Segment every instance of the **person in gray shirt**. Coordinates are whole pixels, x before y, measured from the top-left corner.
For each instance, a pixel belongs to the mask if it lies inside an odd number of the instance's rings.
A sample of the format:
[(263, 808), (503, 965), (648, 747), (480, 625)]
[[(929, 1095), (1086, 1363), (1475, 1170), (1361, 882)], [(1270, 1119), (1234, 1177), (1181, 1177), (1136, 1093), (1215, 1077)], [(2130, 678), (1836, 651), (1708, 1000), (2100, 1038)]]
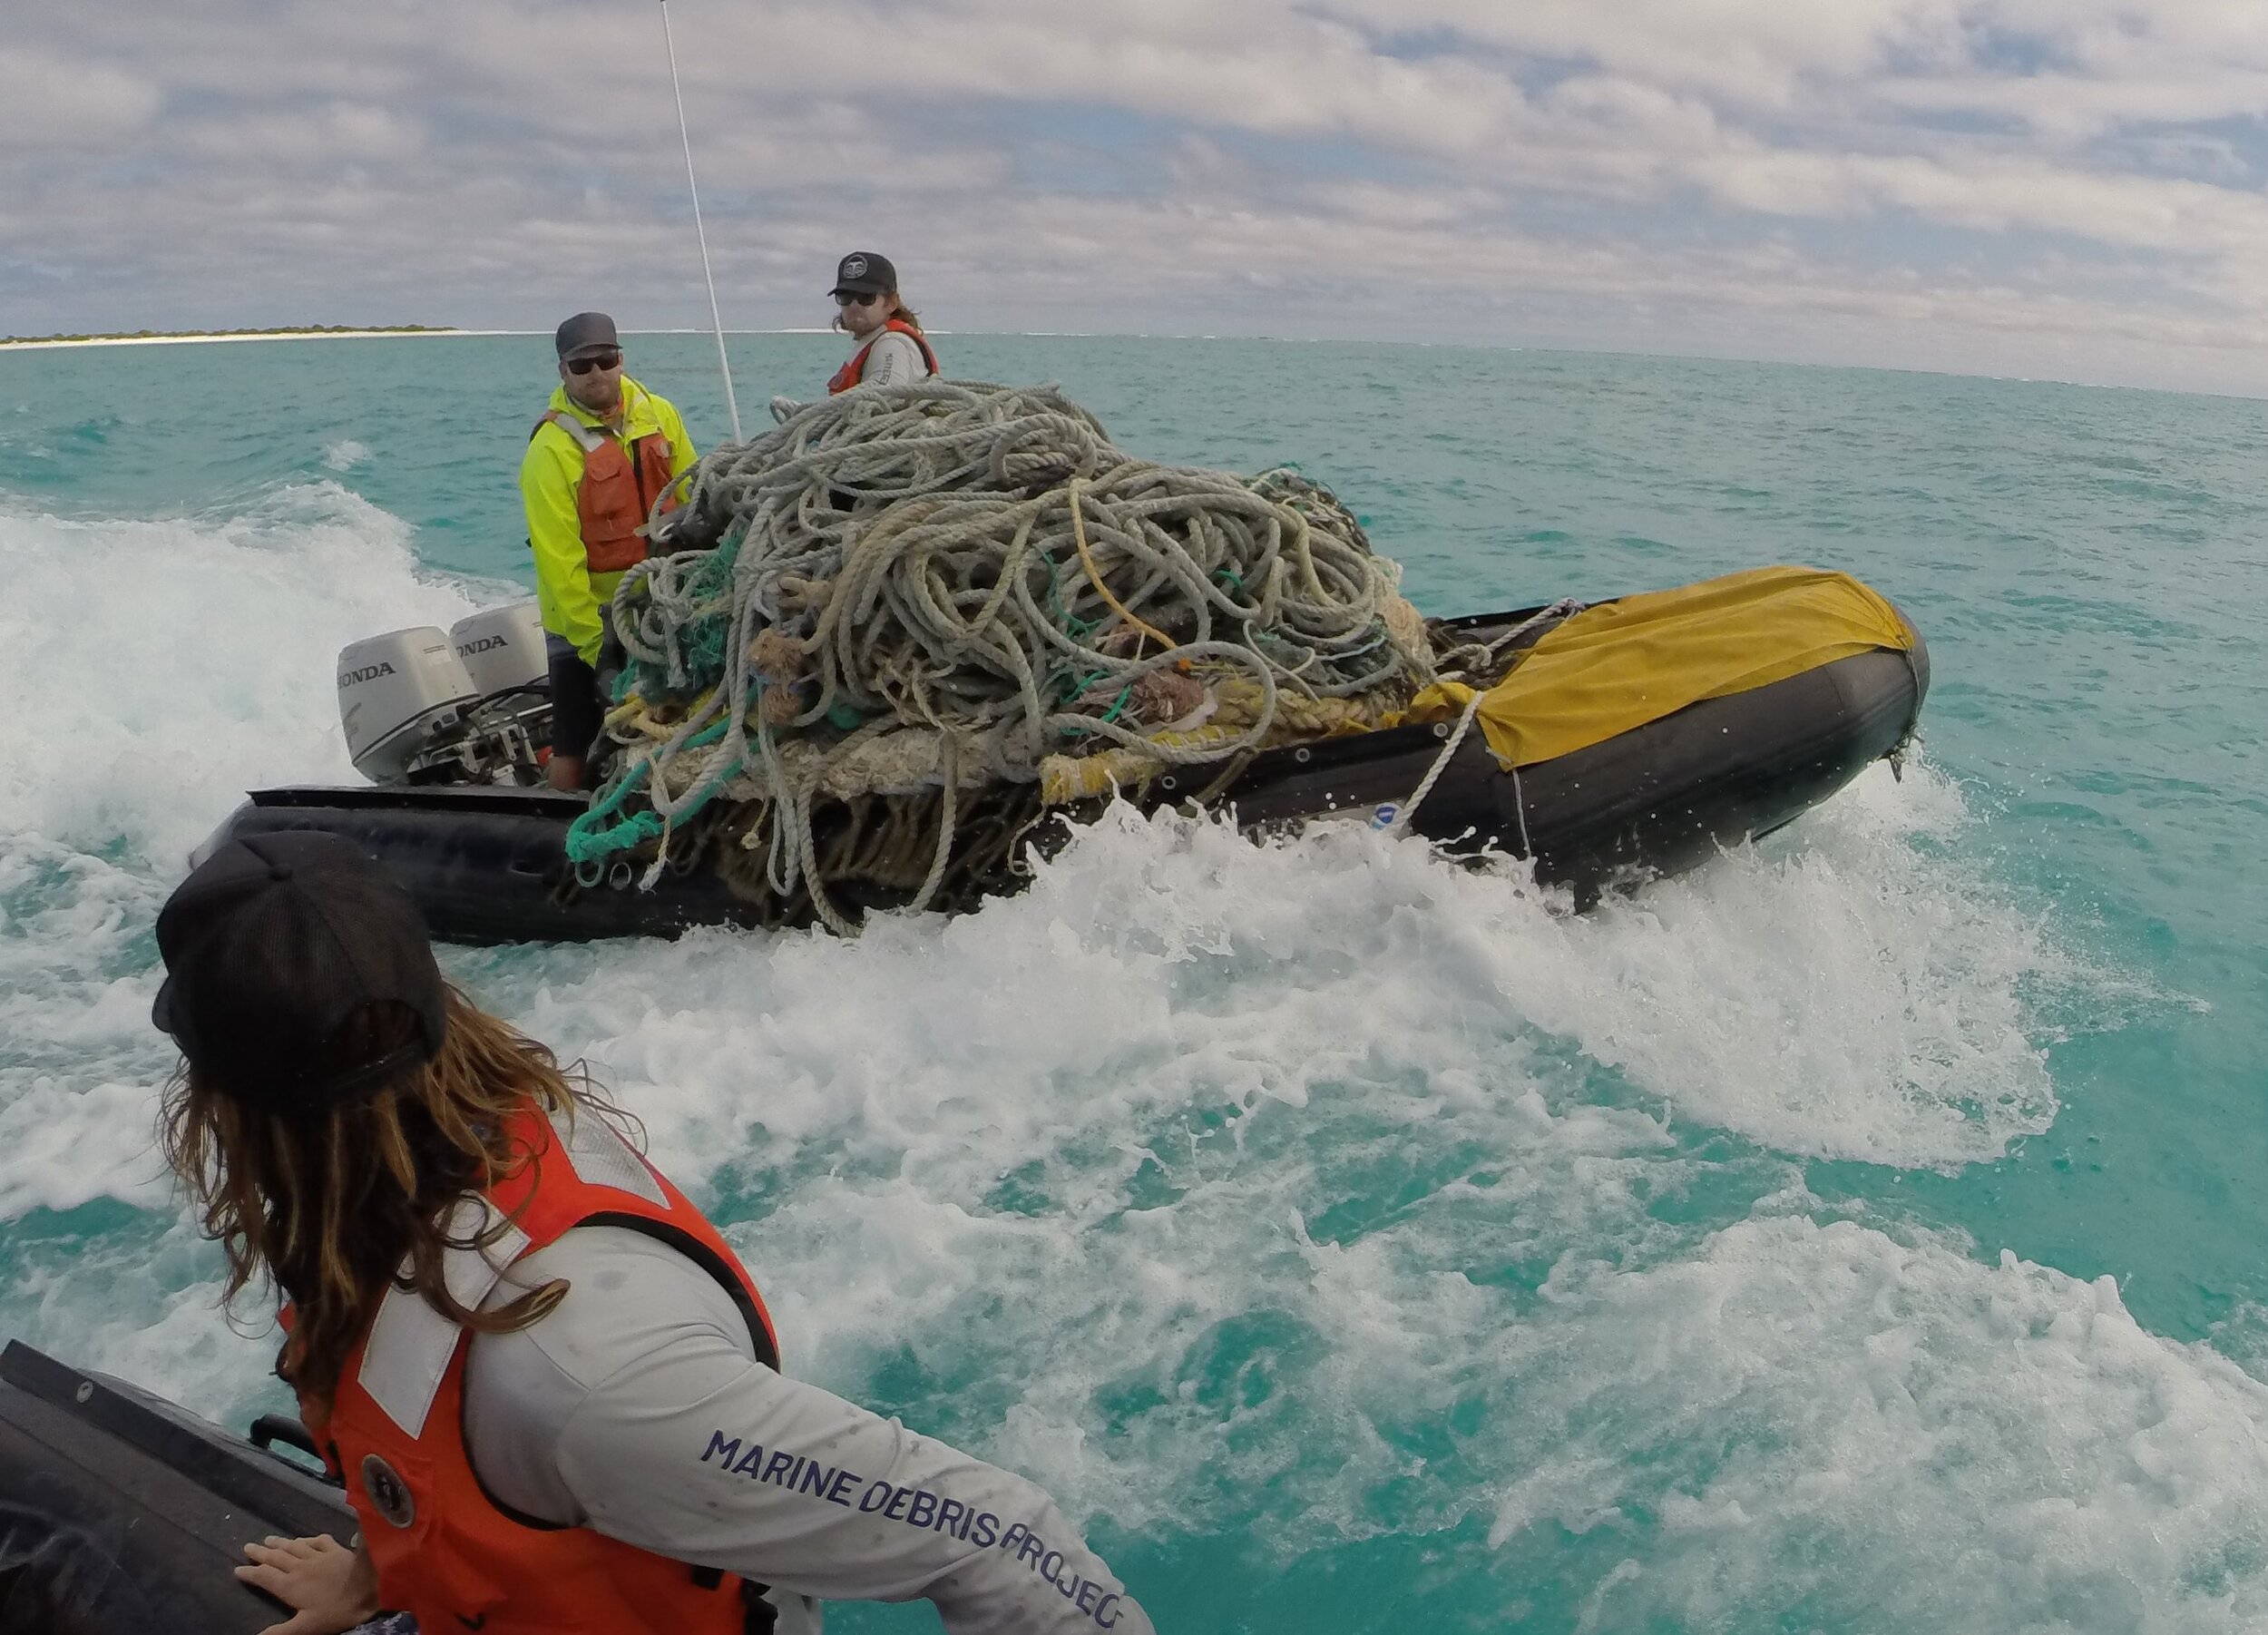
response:
[(780, 1372), (777, 1342), (757, 1285), (717, 1229), (635, 1150), (602, 1099), (561, 1072), (550, 1051), (479, 1010), (442, 979), (414, 903), (347, 842), (304, 831), (230, 841), (195, 870), (161, 912), (156, 934), (169, 974), (152, 1013), (185, 1059), (166, 1099), (166, 1150), (230, 1267), (228, 1294), (270, 1278), (289, 1302), (279, 1368), (362, 1523), (357, 1543), (272, 1538), (250, 1545), (238, 1576), (295, 1610), (266, 1635), (335, 1635), (386, 1611), (412, 1612), (422, 1629), (480, 1628), (494, 1635), (807, 1635), (826, 1599), (931, 1600), (951, 1635), (1152, 1635), (1148, 1615), (1038, 1486)]
[(938, 361), (915, 314), (905, 303), (898, 289), (896, 269), (887, 258), (872, 251), (854, 251), (840, 259), (832, 296), (837, 306), (836, 326), (852, 337), (854, 352), (828, 383), (830, 396), (863, 386), (904, 386), (940, 374)]

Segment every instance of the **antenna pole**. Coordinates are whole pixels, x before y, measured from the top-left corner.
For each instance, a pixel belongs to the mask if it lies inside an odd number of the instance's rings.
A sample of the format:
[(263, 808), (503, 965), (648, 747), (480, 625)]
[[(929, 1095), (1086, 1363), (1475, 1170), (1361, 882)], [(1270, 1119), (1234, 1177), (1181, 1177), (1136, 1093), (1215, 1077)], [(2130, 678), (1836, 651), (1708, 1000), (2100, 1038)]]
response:
[(703, 224), (673, 40), (667, 10), (668, 0), (660, 0), (675, 101), (684, 150), (689, 186), (715, 335), (734, 442), (744, 440)]

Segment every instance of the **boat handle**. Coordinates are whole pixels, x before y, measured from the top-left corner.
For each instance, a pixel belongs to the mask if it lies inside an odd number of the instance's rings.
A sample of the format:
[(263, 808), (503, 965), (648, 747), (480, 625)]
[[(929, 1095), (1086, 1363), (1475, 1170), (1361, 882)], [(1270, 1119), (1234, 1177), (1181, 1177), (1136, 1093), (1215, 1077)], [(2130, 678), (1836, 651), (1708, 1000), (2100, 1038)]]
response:
[(272, 1444), (280, 1443), (316, 1460), (318, 1464), (323, 1464), (323, 1455), (313, 1436), (297, 1417), (270, 1413), (261, 1415), (252, 1422), (249, 1434), (253, 1445), (260, 1450), (272, 1452)]

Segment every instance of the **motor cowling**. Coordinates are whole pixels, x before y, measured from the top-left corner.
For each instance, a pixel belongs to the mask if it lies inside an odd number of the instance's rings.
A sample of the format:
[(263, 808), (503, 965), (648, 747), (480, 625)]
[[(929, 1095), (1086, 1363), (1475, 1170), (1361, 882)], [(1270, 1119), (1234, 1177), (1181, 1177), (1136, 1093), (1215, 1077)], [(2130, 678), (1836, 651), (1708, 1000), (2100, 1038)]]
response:
[(536, 603), (531, 600), (471, 613), (445, 632), (434, 625), (393, 631), (352, 644), (340, 653), (337, 677), (342, 723), (356, 769), (376, 783), (541, 784), (552, 718), (545, 641)]
[(537, 603), (532, 599), (477, 612), (457, 622), (449, 631), (455, 650), (479, 696), (484, 700), (533, 689), (548, 689), (548, 659)]
[(464, 735), (464, 713), (480, 697), (449, 635), (435, 625), (396, 631), (352, 643), (339, 653), (337, 667), (338, 701), (349, 754), (357, 770), (377, 783), (413, 781), (425, 764)]

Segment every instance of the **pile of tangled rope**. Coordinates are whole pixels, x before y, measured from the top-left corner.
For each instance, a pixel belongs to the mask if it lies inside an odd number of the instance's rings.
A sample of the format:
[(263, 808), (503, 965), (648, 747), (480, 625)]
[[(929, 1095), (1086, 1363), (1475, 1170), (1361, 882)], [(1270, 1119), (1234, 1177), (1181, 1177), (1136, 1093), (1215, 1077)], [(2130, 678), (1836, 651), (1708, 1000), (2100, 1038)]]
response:
[(711, 865), (750, 896), (801, 905), (838, 933), (855, 930), (834, 889), (857, 879), (922, 908), (937, 901), (956, 865), (971, 879), (1002, 866), (1048, 808), (1142, 787), (1167, 768), (1219, 768), (1219, 788), (1269, 745), (1390, 724), (1434, 671), (1423, 621), (1396, 590), (1398, 573), (1331, 492), (1286, 469), (1251, 478), (1138, 460), (1113, 445), (1095, 418), (1055, 391), (931, 380), (774, 408), (781, 423), (761, 438), (713, 451), (681, 479), (685, 514), (713, 545), (653, 558), (624, 575), (611, 612), (626, 662), (606, 731), (618, 748), (606, 783), (571, 832), (568, 853), (584, 884)]

